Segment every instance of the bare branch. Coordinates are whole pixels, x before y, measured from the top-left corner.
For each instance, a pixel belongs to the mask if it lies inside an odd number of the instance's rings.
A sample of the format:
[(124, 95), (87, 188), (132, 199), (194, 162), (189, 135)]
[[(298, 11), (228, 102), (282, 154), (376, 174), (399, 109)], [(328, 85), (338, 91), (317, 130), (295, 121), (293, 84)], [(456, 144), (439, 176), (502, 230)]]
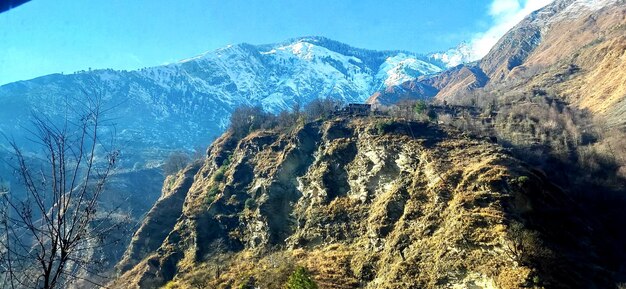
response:
[[(42, 149), (41, 153), (27, 156), (13, 139), (8, 141), (14, 152), (15, 165), (10, 166), (18, 173), (27, 195), (22, 199), (11, 196), (9, 192), (3, 194), (2, 229), (3, 237), (0, 241), (0, 279), (12, 288), (59, 288), (78, 280), (102, 287), (88, 276), (103, 278), (91, 268), (99, 261), (91, 259), (94, 252), (105, 246), (104, 237), (121, 227), (113, 217), (113, 212), (97, 214), (100, 196), (105, 192), (105, 186), (115, 166), (119, 153), (114, 146), (114, 128), (110, 142), (101, 139), (101, 130), (105, 127), (102, 116), (114, 108), (104, 108), (103, 91), (94, 86), (90, 93), (86, 88), (81, 89), (86, 96), (82, 99), (65, 99), (66, 107), (63, 118), (57, 122), (53, 117), (42, 115), (33, 115), (32, 128), (26, 129), (31, 135), (34, 144)], [(96, 154), (100, 151), (106, 151), (103, 159)], [(35, 169), (41, 164), (45, 165), (39, 169)]]

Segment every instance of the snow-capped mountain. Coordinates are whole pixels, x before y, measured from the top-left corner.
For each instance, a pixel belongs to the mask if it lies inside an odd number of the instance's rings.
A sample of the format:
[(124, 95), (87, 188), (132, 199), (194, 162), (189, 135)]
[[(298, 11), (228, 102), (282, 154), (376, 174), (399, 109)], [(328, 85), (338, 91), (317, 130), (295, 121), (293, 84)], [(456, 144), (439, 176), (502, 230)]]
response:
[(380, 52), (357, 49), (321, 37), (307, 37), (280, 44), (255, 46), (244, 44), (230, 46), (170, 65), (153, 69), (170, 71), (168, 76), (184, 75), (189, 72), (188, 66), (197, 66), (201, 69), (224, 76), (223, 83), (235, 89), (215, 90), (215, 83), (209, 83), (204, 76), (194, 77), (202, 92), (214, 93), (231, 105), (246, 104), (260, 104), (267, 110), (275, 112), (292, 107), (297, 102), (303, 104), (319, 97), (330, 97), (350, 102), (362, 102), (375, 91), (391, 85), (395, 85), (417, 77), (442, 71), (442, 67), (429, 62), (428, 58), (418, 55), (405, 52)]
[(568, 1), (556, 1), (555, 5), (549, 6), (549, 8), (539, 12), (535, 20), (537, 25), (542, 25), (545, 31), (553, 24), (570, 19), (576, 19), (588, 13), (595, 12), (608, 6), (614, 5), (619, 3), (624, 4), (624, 0), (572, 0)]
[(172, 64), (132, 71), (99, 70), (78, 72), (70, 75), (56, 74), (0, 86), (0, 128), (5, 134), (13, 135), (22, 133), (21, 127), (27, 125), (29, 112), (34, 109), (51, 114), (57, 113), (68, 97), (81, 97), (81, 87), (96, 86), (103, 91), (108, 102), (117, 106), (115, 110), (118, 135), (125, 143), (124, 147), (131, 157), (127, 159), (132, 164), (162, 158), (164, 151), (207, 144), (224, 130), (227, 125), (230, 112), (239, 105), (258, 105), (271, 112), (288, 109), (298, 102), (303, 105), (317, 98), (329, 97), (349, 102), (364, 102), (373, 92), (425, 75), (433, 74), (443, 70), (443, 64), (428, 57), (403, 51), (374, 51), (355, 48), (321, 37), (304, 37), (282, 43), (267, 45), (256, 45), (244, 44), (232, 45)]

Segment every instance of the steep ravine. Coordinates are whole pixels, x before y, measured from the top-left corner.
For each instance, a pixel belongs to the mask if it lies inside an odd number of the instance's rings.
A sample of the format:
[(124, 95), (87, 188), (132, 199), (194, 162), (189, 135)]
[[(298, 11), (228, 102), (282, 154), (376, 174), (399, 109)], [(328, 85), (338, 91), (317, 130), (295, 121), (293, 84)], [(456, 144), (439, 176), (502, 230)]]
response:
[[(119, 267), (121, 276), (110, 286), (114, 288), (153, 288), (166, 285), (170, 288), (237, 288), (246, 282), (262, 288), (279, 288), (296, 266), (306, 267), (321, 288), (486, 288), (567, 287), (557, 269), (544, 266), (560, 257), (559, 245), (543, 239), (543, 224), (532, 218), (540, 212), (553, 211), (563, 204), (558, 187), (551, 186), (541, 173), (531, 170), (496, 145), (467, 137), (453, 130), (424, 123), (399, 121), (381, 118), (339, 118), (332, 120), (309, 123), (289, 133), (257, 131), (238, 141), (227, 132), (209, 148), (208, 157), (193, 178), (193, 184), (186, 190), (195, 168), (189, 168), (173, 179), (173, 185), (155, 206), (134, 239), (125, 259)], [(602, 280), (601, 274), (588, 268), (586, 256), (580, 255), (585, 271)], [(169, 199), (186, 195), (183, 206), (165, 204)], [(574, 281), (581, 284), (597, 282), (584, 274)], [(163, 242), (157, 249), (154, 241)], [(159, 235), (168, 230), (167, 238)], [(175, 218), (176, 224), (168, 225)]]

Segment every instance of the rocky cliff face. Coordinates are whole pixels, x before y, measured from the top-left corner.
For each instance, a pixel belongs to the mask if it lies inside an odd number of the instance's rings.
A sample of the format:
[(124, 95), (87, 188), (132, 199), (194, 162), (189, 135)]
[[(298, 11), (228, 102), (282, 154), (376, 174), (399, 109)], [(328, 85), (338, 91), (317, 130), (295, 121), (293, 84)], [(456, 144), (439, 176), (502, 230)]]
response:
[[(558, 204), (563, 204), (559, 189), (551, 185), (540, 173), (530, 170), (499, 147), (481, 140), (468, 138), (454, 131), (425, 123), (400, 121), (383, 118), (337, 118), (332, 120), (309, 123), (290, 132), (257, 131), (240, 140), (227, 133), (210, 146), (208, 157), (193, 179), (193, 184), (187, 189), (194, 167), (181, 172), (162, 198), (155, 206), (135, 238), (121, 269), (121, 276), (112, 286), (118, 288), (152, 288), (167, 285), (171, 288), (244, 288), (239, 285), (252, 283), (263, 288), (280, 288), (295, 266), (305, 266), (321, 288), (514, 288), (554, 284), (566, 275), (577, 275), (554, 264), (551, 272), (542, 266), (558, 258), (557, 245), (549, 243), (532, 217), (541, 212), (557, 212)], [(591, 282), (586, 274), (570, 282)], [(586, 265), (581, 265), (592, 274), (602, 274)], [(167, 213), (158, 213), (164, 205)], [(180, 197), (186, 197), (181, 207)]]

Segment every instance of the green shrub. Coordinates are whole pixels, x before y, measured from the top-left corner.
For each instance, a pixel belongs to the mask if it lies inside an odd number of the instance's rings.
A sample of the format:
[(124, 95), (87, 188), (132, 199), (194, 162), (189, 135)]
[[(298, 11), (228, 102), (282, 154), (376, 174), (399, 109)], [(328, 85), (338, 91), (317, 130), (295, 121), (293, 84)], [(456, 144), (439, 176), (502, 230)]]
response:
[(218, 187), (217, 186), (213, 186), (209, 189), (208, 194), (208, 195), (213, 196), (217, 195), (219, 191)]
[(377, 134), (380, 135), (387, 133), (391, 126), (392, 126), (393, 122), (389, 120), (385, 120), (381, 121), (378, 121), (375, 126)]
[(246, 198), (245, 204), (244, 202), (245, 208), (250, 209), (251, 209), (256, 206), (255, 201), (253, 198), (248, 198), (247, 200)]
[(227, 169), (227, 165), (223, 165), (215, 172), (214, 177), (214, 181), (219, 182), (223, 181), (225, 176), (225, 173)]
[(219, 192), (219, 190), (218, 186), (213, 185), (209, 190), (207, 194), (207, 203), (210, 204), (214, 202)]
[(163, 287), (161, 288), (168, 289), (172, 289), (179, 288), (178, 284), (176, 284), (178, 283), (174, 281), (170, 281)]
[(298, 267), (290, 277), (284, 287), (286, 289), (317, 289), (318, 287), (316, 283), (310, 278), (309, 274), (304, 267)]
[(225, 159), (220, 167), (227, 167), (232, 163), (234, 156), (235, 155), (231, 154), (226, 158), (226, 161)]
[(214, 176), (214, 181), (219, 182), (223, 181), (225, 176), (226, 171), (232, 162), (233, 158), (233, 155), (231, 154), (223, 161), (221, 165), (215, 173)]
[(211, 204), (215, 201), (216, 197), (215, 195), (208, 195), (207, 198), (207, 204)]
[(528, 176), (520, 176), (515, 179), (514, 179), (513, 183), (518, 185), (521, 186), (522, 186), (527, 183), (530, 179)]
[(417, 101), (416, 101), (413, 107), (413, 110), (416, 115), (420, 115), (424, 113), (427, 109), (428, 107), (427, 103), (423, 100), (419, 100)]
[(176, 181), (176, 178), (172, 176), (167, 176), (166, 178), (167, 186), (168, 190), (171, 190), (173, 187)]

